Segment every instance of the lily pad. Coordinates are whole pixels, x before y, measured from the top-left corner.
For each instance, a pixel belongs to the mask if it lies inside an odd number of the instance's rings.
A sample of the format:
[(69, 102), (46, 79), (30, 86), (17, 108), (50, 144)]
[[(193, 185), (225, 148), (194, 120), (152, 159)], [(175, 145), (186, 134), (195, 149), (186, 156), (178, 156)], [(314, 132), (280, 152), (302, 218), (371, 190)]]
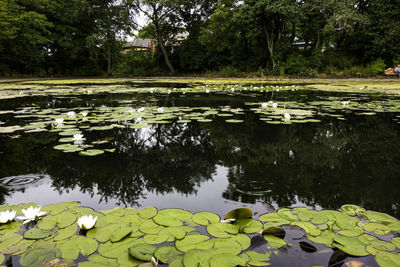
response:
[(240, 255), (241, 258), (245, 259), (248, 265), (255, 266), (264, 266), (269, 265), (268, 261), (270, 260), (270, 256), (269, 254), (259, 253), (255, 251), (247, 251)]
[(364, 230), (368, 232), (373, 232), (378, 235), (386, 235), (390, 233), (391, 231), (391, 229), (385, 225), (378, 223), (368, 223), (363, 225)]
[(284, 240), (278, 237), (271, 235), (264, 235), (264, 239), (270, 244), (271, 248), (280, 248), (285, 246), (289, 244)]
[(238, 208), (240, 209), (235, 209), (230, 211), (229, 213), (225, 215), (224, 220), (231, 219), (241, 219), (252, 218), (252, 210), (251, 210), (247, 208)]
[(195, 214), (193, 214), (192, 218), (193, 222), (194, 222), (200, 225), (207, 225), (212, 223), (216, 223), (220, 221), (220, 217), (217, 214), (209, 212), (199, 212)]
[[(32, 228), (25, 232), (24, 231), (23, 237), (26, 239), (42, 239), (57, 233), (58, 229), (58, 228), (55, 227), (55, 228), (49, 230), (45, 230), (37, 228)], [(1, 243), (1, 238), (0, 241)]]
[(235, 220), (234, 225), (239, 225), (239, 232), (247, 233), (248, 234), (254, 233), (258, 233), (262, 231), (263, 227), (262, 223), (258, 221), (251, 219), (240, 219), (236, 221)]
[(379, 252), (376, 256), (375, 258), (377, 263), (382, 267), (391, 267), (400, 266), (400, 254), (398, 253), (383, 252)]
[(178, 251), (174, 246), (161, 246), (163, 247), (158, 247), (154, 252), (154, 256), (163, 263), (168, 264), (175, 260), (175, 259), (181, 255), (182, 255), (182, 252)]
[(156, 247), (152, 245), (144, 243), (140, 244), (138, 244), (134, 245), (129, 248), (129, 254), (135, 258), (141, 260), (145, 261), (149, 261), (152, 259), (154, 251), (156, 250)]
[(157, 215), (155, 215), (153, 219), (157, 224), (165, 226), (181, 226), (183, 225), (183, 221), (190, 219), (193, 215), (189, 212), (181, 209), (163, 209), (165, 210), (160, 210)]
[(62, 253), (62, 257), (66, 259), (77, 259), (79, 255), (79, 253), (83, 256), (88, 256), (96, 251), (98, 247), (98, 242), (90, 238), (83, 236), (78, 236), (75, 238), (73, 238), (65, 242), (60, 248)]
[(103, 150), (95, 149), (90, 149), (88, 150), (79, 152), (79, 155), (84, 156), (96, 156), (104, 153), (104, 151)]
[(211, 249), (213, 245), (213, 243), (207, 241), (211, 238), (205, 235), (195, 234), (197, 235), (187, 235), (184, 239), (175, 241), (175, 246), (179, 251), (186, 252), (192, 249)]
[(209, 266), (209, 261), (212, 255), (210, 252), (211, 251), (196, 249), (192, 249), (185, 253), (182, 260), (185, 267), (195, 267), (200, 266), (202, 267)]
[(215, 237), (225, 238), (229, 238), (230, 236), (238, 233), (239, 231), (239, 226), (237, 225), (227, 223), (219, 222), (217, 223), (215, 223), (207, 225), (207, 232), (211, 235)]
[(222, 253), (224, 254), (219, 254), (213, 255), (210, 259), (210, 267), (234, 267), (238, 265), (244, 266), (245, 264), (246, 266), (246, 260), (238, 256), (227, 253)]
[(24, 267), (26, 266), (33, 267), (39, 267), (43, 266), (44, 263), (59, 257), (61, 256), (61, 252), (58, 248), (54, 247), (41, 247), (37, 248), (34, 248), (29, 250), (21, 256), (19, 263)]

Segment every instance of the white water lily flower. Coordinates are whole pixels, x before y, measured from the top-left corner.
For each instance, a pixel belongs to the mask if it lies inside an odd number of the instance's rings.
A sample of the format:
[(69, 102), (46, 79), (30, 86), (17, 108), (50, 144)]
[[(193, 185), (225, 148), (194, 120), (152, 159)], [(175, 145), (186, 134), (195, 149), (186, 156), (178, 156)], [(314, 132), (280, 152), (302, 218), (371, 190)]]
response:
[(142, 107), (138, 109), (138, 112), (142, 112), (146, 109), (143, 107)]
[(268, 103), (266, 102), (265, 102), (261, 104), (262, 109), (263, 108), (267, 108), (268, 107)]
[(80, 217), (78, 220), (78, 225), (81, 229), (88, 230), (94, 227), (95, 224), (97, 220), (97, 216), (95, 217), (94, 217), (91, 215), (87, 215)]
[(23, 224), (25, 224), (31, 221), (36, 221), (40, 217), (46, 214), (46, 212), (40, 211), (41, 207), (33, 208), (33, 206), (32, 206), (27, 209), (22, 209), (24, 216), (19, 216), (18, 219), (24, 220)]
[(272, 103), (272, 107), (275, 108), (279, 107), (278, 106), (278, 103)]
[(81, 114), (84, 118), (85, 117), (88, 115), (88, 112), (81, 112)]
[(62, 124), (64, 121), (64, 119), (62, 118), (57, 118), (56, 120), (55, 118), (55, 123), (58, 125)]
[(286, 113), (284, 115), (285, 120), (290, 120), (291, 118), (290, 114)]
[(159, 112), (164, 112), (164, 108), (161, 107), (156, 110)]
[(210, 93), (210, 90), (208, 89), (205, 90), (206, 93)]
[(6, 223), (10, 222), (14, 219), (16, 215), (16, 211), (12, 210), (10, 211), (6, 210), (8, 211), (0, 212), (0, 223)]
[(349, 101), (342, 101), (342, 105), (345, 106), (349, 104), (350, 103), (350, 99)]
[(231, 88), (231, 91), (234, 92), (236, 90), (233, 88)]
[(83, 136), (85, 135), (82, 134), (74, 134), (73, 136), (73, 140), (76, 141), (80, 141), (84, 140)]
[(171, 90), (168, 89), (167, 92), (169, 95), (171, 92)]
[(236, 219), (233, 219), (232, 218), (228, 219), (220, 220), (220, 222), (224, 223), (228, 223), (236, 221)]
[(71, 117), (75, 116), (76, 113), (74, 111), (70, 111), (66, 113), (68, 114), (67, 115)]

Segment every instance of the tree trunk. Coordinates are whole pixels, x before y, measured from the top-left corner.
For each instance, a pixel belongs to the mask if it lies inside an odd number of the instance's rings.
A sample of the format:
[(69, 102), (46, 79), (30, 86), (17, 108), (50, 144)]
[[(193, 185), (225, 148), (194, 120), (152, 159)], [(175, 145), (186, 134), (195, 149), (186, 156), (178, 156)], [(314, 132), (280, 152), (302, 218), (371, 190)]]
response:
[(111, 46), (109, 43), (108, 48), (108, 52), (107, 50), (108, 55), (107, 60), (108, 61), (107, 68), (107, 74), (108, 76), (112, 76), (111, 67)]
[(174, 74), (175, 72), (174, 68), (171, 63), (169, 59), (168, 55), (163, 43), (162, 42), (161, 38), (157, 33), (157, 40), (161, 49), (162, 53), (164, 57), (165, 62), (169, 69), (171, 74)]

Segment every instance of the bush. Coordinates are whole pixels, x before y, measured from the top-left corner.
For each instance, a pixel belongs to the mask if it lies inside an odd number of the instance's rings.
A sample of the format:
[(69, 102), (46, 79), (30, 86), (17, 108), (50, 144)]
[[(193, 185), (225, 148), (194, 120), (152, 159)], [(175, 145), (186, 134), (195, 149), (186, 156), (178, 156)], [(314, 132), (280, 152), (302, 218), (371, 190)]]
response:
[(137, 52), (131, 51), (126, 54), (122, 55), (121, 63), (117, 66), (116, 71), (116, 75), (131, 76), (150, 76), (163, 75), (168, 73), (165, 68), (161, 68), (159, 64), (155, 62), (155, 60), (151, 54), (141, 52)]
[(386, 66), (383, 60), (379, 58), (379, 59), (376, 60), (369, 64), (367, 68), (369, 69), (370, 74), (375, 75), (382, 75), (384, 71), (386, 68)]

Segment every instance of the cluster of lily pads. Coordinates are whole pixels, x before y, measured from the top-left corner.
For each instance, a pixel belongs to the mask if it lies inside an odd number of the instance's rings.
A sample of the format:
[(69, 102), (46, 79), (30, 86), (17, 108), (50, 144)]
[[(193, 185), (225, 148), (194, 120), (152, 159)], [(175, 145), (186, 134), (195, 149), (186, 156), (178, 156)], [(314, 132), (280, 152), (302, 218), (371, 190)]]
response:
[[(6, 263), (14, 256), (19, 256), (20, 266), (42, 266), (56, 263), (65, 266), (79, 260), (78, 266), (137, 266), (144, 263), (150, 266), (167, 264), (171, 266), (269, 266), (271, 255), (278, 255), (279, 249), (293, 245), (285, 240), (285, 236), (293, 227), (304, 230), (304, 235), (311, 243), (300, 242), (300, 247), (305, 247), (309, 251), (315, 249), (312, 242), (341, 250), (351, 256), (362, 256), (373, 255), (380, 266), (398, 266), (400, 262), (400, 238), (393, 235), (400, 232), (400, 221), (393, 217), (383, 213), (367, 210), (355, 205), (343, 205), (340, 211), (329, 210), (317, 211), (306, 208), (280, 209), (276, 212), (263, 214), (257, 220), (250, 209), (244, 208), (232, 210), (222, 220), (218, 214), (207, 212), (192, 213), (179, 209), (166, 209), (158, 210), (152, 206), (137, 210), (132, 208), (116, 208), (112, 210), (95, 211), (87, 207), (79, 206), (79, 202), (64, 202), (58, 204), (39, 207), (33, 204), (0, 206), (0, 263), (7, 257)], [(252, 239), (263, 238), (261, 252), (252, 250)], [(23, 213), (22, 217), (15, 216)]]

